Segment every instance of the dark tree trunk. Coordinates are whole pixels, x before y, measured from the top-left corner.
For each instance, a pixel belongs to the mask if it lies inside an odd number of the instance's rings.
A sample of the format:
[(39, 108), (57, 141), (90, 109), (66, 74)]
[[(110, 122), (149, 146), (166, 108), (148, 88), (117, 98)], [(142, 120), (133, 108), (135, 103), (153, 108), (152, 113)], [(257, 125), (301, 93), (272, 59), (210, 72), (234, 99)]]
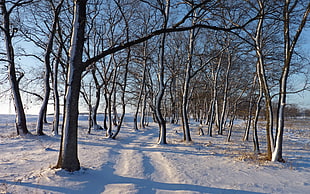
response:
[[(59, 134), (58, 130), (59, 126), (59, 121), (60, 109), (60, 105), (58, 89), (58, 69), (59, 61), (60, 59), (57, 59), (54, 65), (53, 72), (53, 88), (54, 106), (54, 110), (53, 127), (53, 131), (55, 135), (57, 135)], [(58, 58), (60, 57), (59, 51), (58, 53)], [(61, 50), (60, 48), (59, 50)]]
[(64, 169), (68, 171), (75, 171), (80, 169), (80, 164), (78, 158), (77, 144), (78, 126), (78, 111), (79, 97), (81, 85), (81, 76), (84, 69), (82, 62), (83, 51), (84, 37), (86, 17), (86, 8), (87, 0), (76, 0), (74, 4), (74, 13), (73, 30), (71, 39), (70, 56), (69, 68), (68, 72), (66, 96), (65, 108), (64, 127), (62, 135), (62, 140), (58, 162), (56, 167)]
[(4, 0), (0, 0), (0, 5), (1, 13), (3, 18), (3, 22), (1, 30), (3, 31), (6, 53), (8, 64), (8, 75), (12, 93), (14, 104), (16, 116), (16, 120), (15, 121), (17, 133), (19, 135), (24, 135), (29, 133), (29, 132), (26, 125), (26, 118), (20, 93), (19, 84), (19, 82), (23, 76), (23, 74), (22, 73), (18, 79), (17, 77), (15, 68), (14, 53), (14, 49), (12, 44), (12, 40), (15, 31), (13, 30), (12, 34), (9, 32), (11, 31), (10, 26), (10, 15), (8, 15), (12, 12), (8, 12), (6, 8), (5, 2)]
[(47, 123), (46, 117), (47, 109), (50, 93), (51, 88), (49, 83), (50, 79), (51, 71), (50, 56), (52, 52), (53, 47), (53, 43), (57, 28), (58, 20), (58, 18), (63, 1), (64, 0), (60, 1), (54, 13), (54, 19), (50, 33), (44, 58), (45, 70), (44, 78), (45, 92), (43, 102), (38, 117), (36, 129), (37, 135), (44, 135), (43, 130), (43, 123)]
[(92, 125), (94, 129), (99, 130), (97, 129), (102, 129), (102, 128), (99, 124), (98, 126), (97, 119), (97, 114), (100, 101), (101, 95), (100, 96), (101, 91), (101, 87), (102, 87), (99, 83), (99, 82), (95, 74), (95, 70), (93, 70), (92, 73), (96, 88), (96, 99), (95, 104), (92, 109), (92, 120), (91, 118), (92, 122)]
[[(166, 122), (162, 114), (161, 107), (162, 100), (164, 95), (165, 88), (164, 79), (164, 71), (165, 67), (164, 62), (165, 44), (166, 38), (167, 33), (163, 33), (161, 37), (160, 43), (160, 47), (159, 66), (159, 72), (158, 76), (159, 84), (159, 89), (158, 93), (156, 97), (155, 108), (155, 112), (156, 116), (159, 126), (159, 135), (158, 144), (167, 144), (166, 137)], [(170, 4), (170, 0), (166, 0), (165, 9), (163, 13), (164, 17), (163, 29), (167, 29), (169, 10)]]

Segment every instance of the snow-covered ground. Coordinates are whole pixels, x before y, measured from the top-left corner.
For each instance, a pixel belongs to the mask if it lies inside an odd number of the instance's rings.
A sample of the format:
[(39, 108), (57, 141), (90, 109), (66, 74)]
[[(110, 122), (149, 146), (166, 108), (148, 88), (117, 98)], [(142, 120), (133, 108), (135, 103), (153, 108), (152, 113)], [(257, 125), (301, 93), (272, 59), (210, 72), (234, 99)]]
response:
[[(310, 127), (303, 125), (290, 125), (285, 133), (284, 146), (284, 156), (287, 163), (274, 163), (264, 161), (251, 154), (252, 142), (241, 142), (242, 132), (242, 127), (236, 125), (232, 135), (232, 141), (228, 143), (225, 136), (198, 136), (197, 126), (192, 126), (192, 133), (193, 143), (189, 144), (182, 142), (182, 130), (180, 126), (174, 125), (168, 125), (168, 145), (156, 145), (158, 133), (157, 125), (152, 123), (145, 129), (134, 132), (131, 116), (127, 115), (124, 125), (116, 141), (104, 137), (104, 131), (93, 131), (91, 135), (87, 134), (87, 121), (86, 117), (80, 117), (79, 140), (79, 157), (82, 169), (72, 173), (52, 168), (56, 163), (58, 155), (60, 137), (51, 135), (51, 125), (45, 125), (46, 136), (36, 136), (30, 135), (23, 137), (12, 135), (15, 131), (13, 123), (15, 116), (0, 115), (0, 193), (75, 193), (95, 194), (100, 193), (138, 193), (142, 194), (163, 193), (254, 193), (310, 193)], [(36, 116), (28, 115), (28, 127), (34, 134)], [(264, 151), (264, 139), (260, 138), (262, 151)]]

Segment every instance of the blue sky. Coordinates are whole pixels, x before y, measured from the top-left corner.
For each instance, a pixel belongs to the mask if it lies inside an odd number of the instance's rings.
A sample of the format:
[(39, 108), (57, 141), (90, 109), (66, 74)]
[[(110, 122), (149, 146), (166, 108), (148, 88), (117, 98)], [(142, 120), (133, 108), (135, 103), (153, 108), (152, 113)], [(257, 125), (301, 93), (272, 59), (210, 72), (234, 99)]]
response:
[[(301, 107), (303, 107), (310, 108), (310, 91), (306, 91), (296, 94), (288, 95), (287, 103), (289, 104), (292, 103), (297, 104)], [(308, 58), (310, 58), (310, 30), (308, 27), (308, 29), (303, 31), (301, 35), (300, 39), (298, 43), (301, 44), (301, 48), (306, 55), (308, 55)], [(304, 86), (305, 80), (303, 76), (297, 76), (293, 77), (294, 84), (293, 82), (293, 84), (297, 87), (294, 89), (298, 90), (302, 87)], [(309, 63), (307, 68), (310, 70), (310, 65)], [(308, 77), (310, 76), (309, 74)]]

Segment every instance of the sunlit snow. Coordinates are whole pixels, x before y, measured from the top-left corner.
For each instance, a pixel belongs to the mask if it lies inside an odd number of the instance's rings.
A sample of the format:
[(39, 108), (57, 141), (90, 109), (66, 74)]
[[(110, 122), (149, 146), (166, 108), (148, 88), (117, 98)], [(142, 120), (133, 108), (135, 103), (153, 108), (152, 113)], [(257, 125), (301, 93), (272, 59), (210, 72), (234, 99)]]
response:
[[(251, 154), (252, 142), (241, 142), (243, 127), (236, 124), (232, 136), (232, 142), (225, 142), (226, 136), (198, 136), (197, 125), (191, 124), (193, 143), (189, 144), (182, 142), (182, 130), (180, 125), (168, 125), (168, 145), (157, 145), (158, 130), (156, 124), (152, 123), (147, 128), (137, 131), (133, 131), (132, 115), (128, 114), (123, 127), (117, 139), (115, 140), (105, 138), (104, 131), (100, 130), (87, 134), (87, 116), (80, 116), (79, 139), (79, 157), (82, 169), (77, 172), (70, 173), (63, 170), (50, 168), (56, 164), (58, 155), (60, 137), (51, 135), (52, 124), (45, 125), (46, 136), (39, 136), (29, 135), (25, 137), (14, 136), (14, 116), (0, 115), (0, 193), (95, 193), (139, 193), (143, 194), (158, 193), (251, 193), (306, 193), (310, 191), (310, 130), (308, 126), (291, 127), (285, 130), (284, 145), (284, 157), (287, 163), (273, 163), (256, 159)], [(28, 126), (31, 132), (34, 133), (36, 117), (28, 115)], [(264, 151), (265, 140), (260, 138), (262, 150)], [(48, 117), (50, 122), (53, 117)], [(260, 136), (264, 134), (260, 132)]]

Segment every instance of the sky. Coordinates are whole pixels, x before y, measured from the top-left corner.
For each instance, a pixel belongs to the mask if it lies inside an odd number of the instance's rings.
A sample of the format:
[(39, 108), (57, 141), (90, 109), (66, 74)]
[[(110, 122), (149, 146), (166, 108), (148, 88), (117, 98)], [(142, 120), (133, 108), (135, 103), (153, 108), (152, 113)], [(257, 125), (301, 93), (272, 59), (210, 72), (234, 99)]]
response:
[[(310, 91), (305, 91), (297, 94), (289, 95), (288, 94), (287, 103), (289, 104), (294, 103), (292, 104), (297, 104), (301, 107), (304, 107), (310, 109)], [(299, 42), (301, 45), (301, 49), (303, 49), (304, 53), (308, 55), (309, 56), (308, 58), (310, 59), (310, 29), (306, 30), (304, 30), (301, 35), (300, 42)], [(296, 86), (295, 90), (300, 90), (304, 85), (305, 81), (304, 78), (306, 77), (299, 75), (292, 77), (291, 81), (293, 81), (294, 86)], [(310, 63), (309, 61), (308, 68), (310, 71)]]

